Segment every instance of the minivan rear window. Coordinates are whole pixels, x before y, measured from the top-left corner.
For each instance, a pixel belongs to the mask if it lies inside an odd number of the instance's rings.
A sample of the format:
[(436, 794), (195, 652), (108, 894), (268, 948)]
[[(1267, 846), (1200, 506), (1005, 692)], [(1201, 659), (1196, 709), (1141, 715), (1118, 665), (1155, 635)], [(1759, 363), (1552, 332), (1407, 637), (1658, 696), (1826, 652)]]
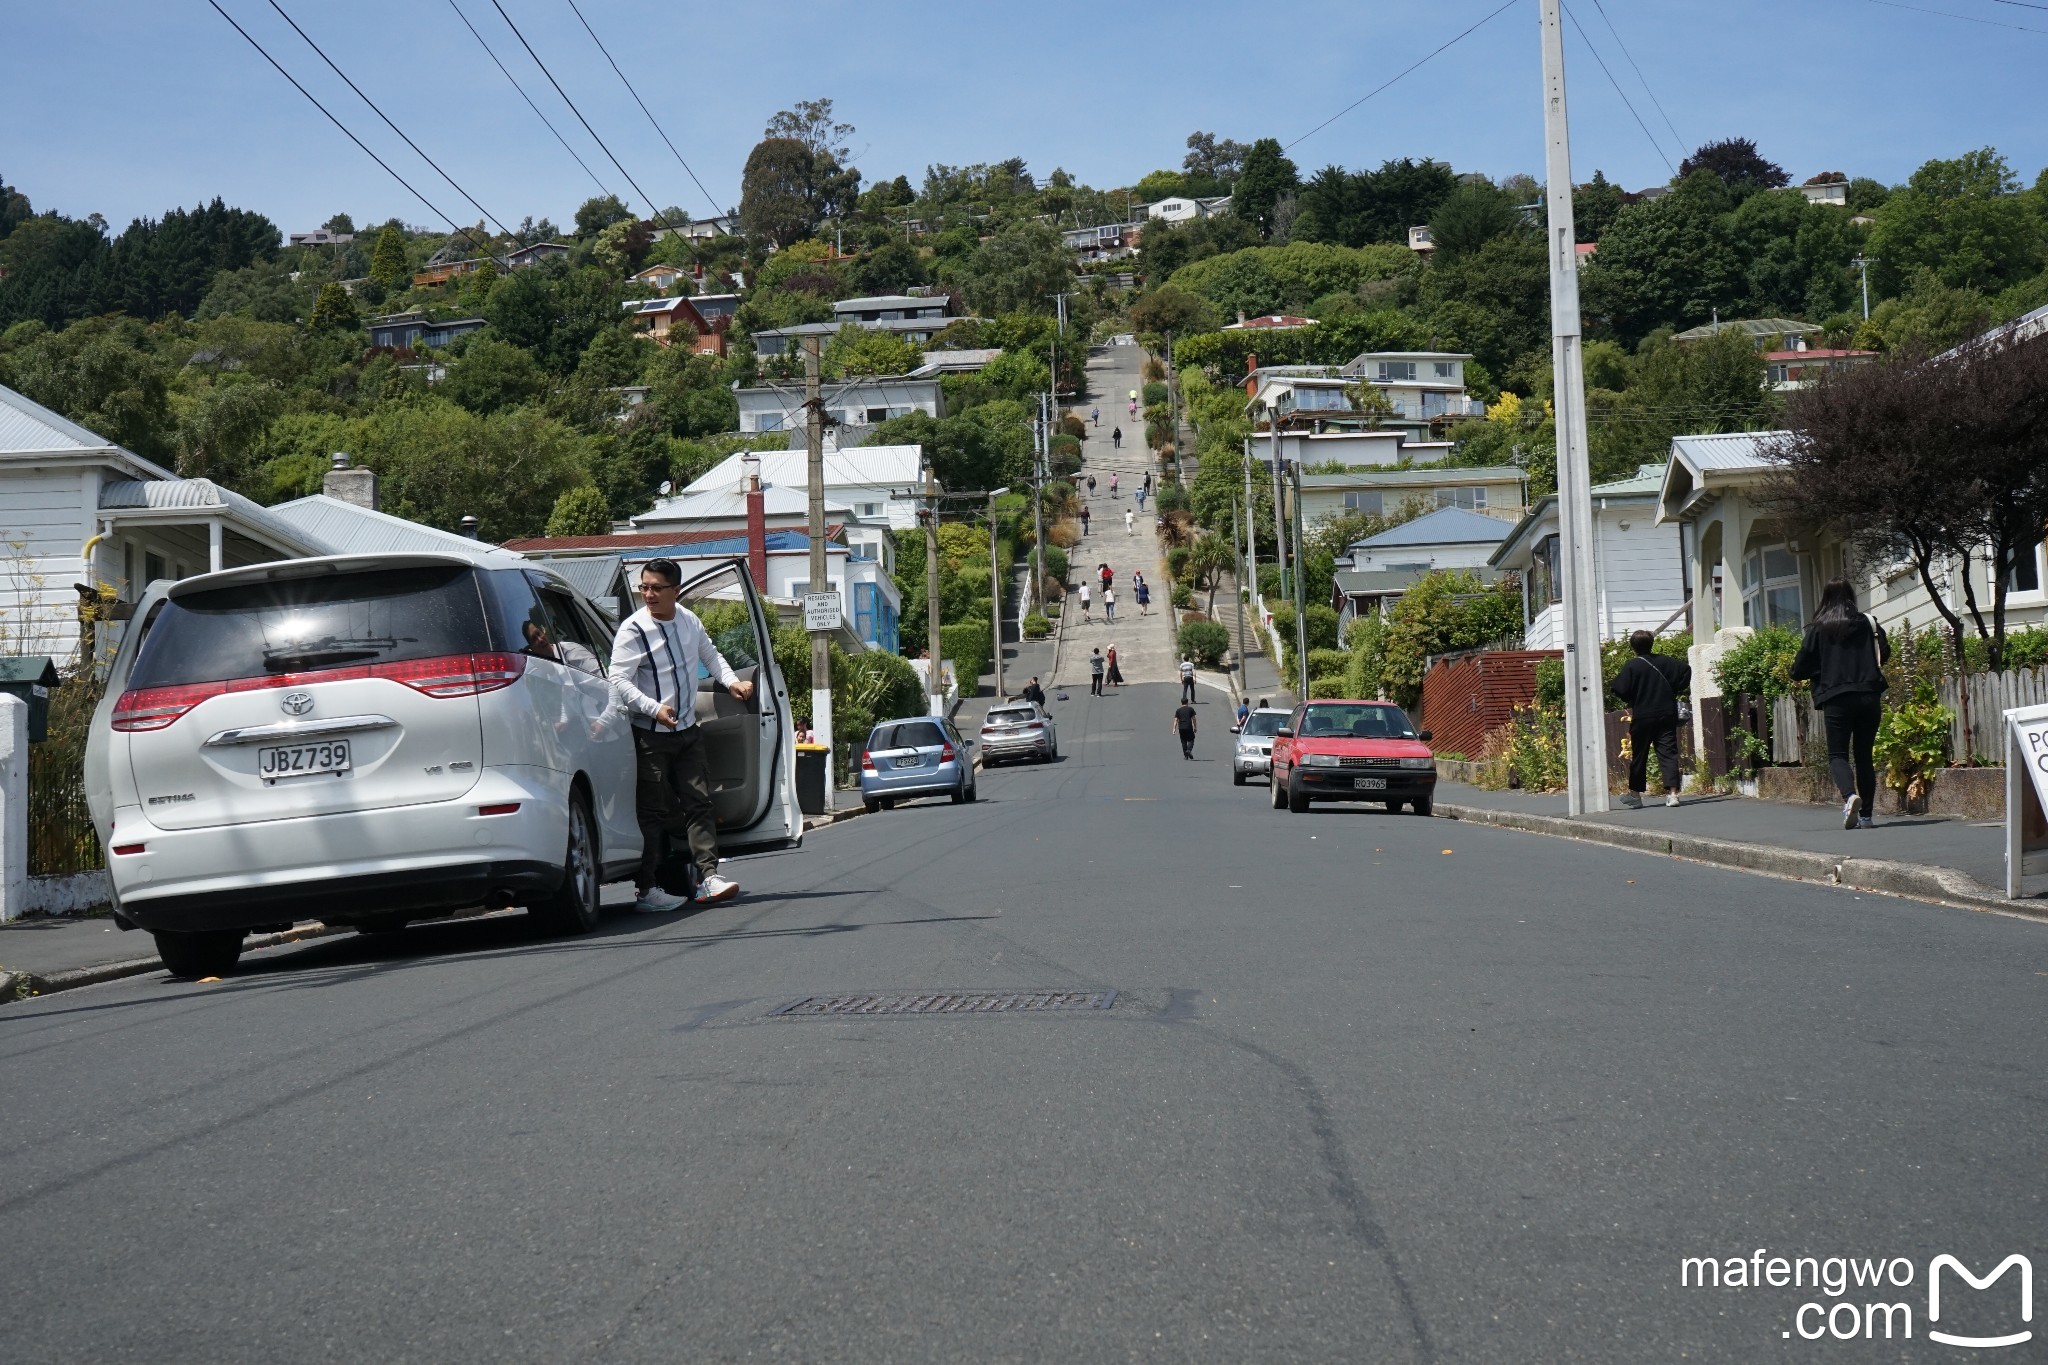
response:
[(127, 683), (132, 688), (160, 687), (491, 651), (488, 628), (471, 568), (452, 565), (360, 571), (228, 586), (167, 599), (153, 621)]
[(939, 746), (947, 742), (939, 726), (932, 721), (911, 721), (878, 726), (872, 735), (868, 746), (870, 750), (887, 750)]

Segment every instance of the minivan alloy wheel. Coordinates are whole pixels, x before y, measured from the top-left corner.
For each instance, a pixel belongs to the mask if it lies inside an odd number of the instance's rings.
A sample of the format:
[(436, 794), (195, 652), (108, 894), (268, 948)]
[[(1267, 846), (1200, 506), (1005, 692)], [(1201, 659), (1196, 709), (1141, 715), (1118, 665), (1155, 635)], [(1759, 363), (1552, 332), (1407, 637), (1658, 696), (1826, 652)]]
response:
[(547, 925), (558, 932), (581, 933), (596, 927), (600, 916), (600, 879), (595, 841), (587, 801), (580, 793), (572, 796), (569, 809), (568, 833), (561, 884), (542, 905), (534, 907)]

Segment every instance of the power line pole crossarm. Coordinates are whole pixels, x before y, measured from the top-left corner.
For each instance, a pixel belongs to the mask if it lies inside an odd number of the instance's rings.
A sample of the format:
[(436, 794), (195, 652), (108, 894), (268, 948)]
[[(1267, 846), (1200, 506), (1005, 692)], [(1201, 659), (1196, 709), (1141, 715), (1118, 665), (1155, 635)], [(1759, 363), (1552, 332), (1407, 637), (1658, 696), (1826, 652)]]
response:
[(1583, 340), (1578, 286), (1560, 0), (1541, 0), (1541, 35), (1545, 106), (1547, 229), (1552, 312), (1558, 513), (1563, 553), (1561, 559), (1568, 769), (1568, 812), (1575, 816), (1609, 810), (1601, 636), (1583, 368)]

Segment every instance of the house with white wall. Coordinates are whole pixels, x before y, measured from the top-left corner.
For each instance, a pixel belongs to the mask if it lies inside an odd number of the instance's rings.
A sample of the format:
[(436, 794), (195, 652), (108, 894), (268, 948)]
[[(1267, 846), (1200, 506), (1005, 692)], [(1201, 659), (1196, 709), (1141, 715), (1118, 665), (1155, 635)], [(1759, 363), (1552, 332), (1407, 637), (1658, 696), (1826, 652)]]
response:
[(1453, 506), (1439, 509), (1352, 544), (1339, 560), (1334, 574), (1333, 603), (1338, 609), (1340, 632), (1347, 631), (1353, 619), (1386, 613), (1413, 584), (1435, 570), (1460, 570), (1490, 582), (1496, 573), (1486, 562), (1494, 548), (1511, 530), (1507, 521)]
[(0, 652), (71, 659), (79, 645), (81, 589), (116, 599), (99, 639), (103, 650), (117, 639), (126, 608), (156, 579), (178, 579), (214, 570), (325, 552), (324, 546), (247, 498), (205, 479), (184, 479), (11, 390), (0, 386), (0, 578)]
[[(938, 378), (892, 377), (867, 377), (830, 384), (823, 395), (828, 420), (824, 439), (828, 449), (858, 448), (876, 424), (917, 411), (937, 419), (946, 416), (944, 390)], [(801, 385), (735, 388), (740, 433), (787, 432), (793, 448), (805, 443), (805, 420)]]
[[(824, 459), (824, 489), (827, 505), (848, 508), (849, 524), (880, 531), (915, 528), (923, 480), (921, 447), (914, 445), (879, 445), (828, 450)], [(631, 519), (636, 530), (698, 529), (701, 519), (733, 504), (716, 500), (745, 496), (750, 459), (758, 458), (762, 490), (771, 499), (799, 495), (807, 499), (809, 486), (808, 454), (802, 450), (735, 452), (677, 494), (660, 500), (649, 510)]]
[(1390, 423), (1426, 427), (1431, 423), (1484, 415), (1484, 404), (1466, 395), (1464, 366), (1474, 357), (1464, 353), (1424, 352), (1365, 352), (1355, 357), (1340, 368), (1340, 375), (1378, 388), (1393, 406), (1395, 416)]
[[(1686, 582), (1677, 527), (1659, 522), (1657, 512), (1664, 467), (1645, 464), (1633, 477), (1592, 487), (1597, 614), (1603, 639), (1621, 638), (1638, 629), (1660, 632), (1686, 629)], [(1526, 649), (1562, 649), (1560, 528), (1556, 494), (1548, 494), (1531, 506), (1489, 558), (1489, 564), (1501, 573), (1518, 573), (1522, 584)]]
[(1307, 526), (1353, 514), (1389, 516), (1416, 502), (1433, 509), (1451, 507), (1478, 512), (1512, 524), (1522, 516), (1526, 475), (1514, 466), (1477, 467), (1422, 466), (1409, 468), (1383, 467), (1325, 473), (1303, 473), (1300, 478), (1302, 516)]

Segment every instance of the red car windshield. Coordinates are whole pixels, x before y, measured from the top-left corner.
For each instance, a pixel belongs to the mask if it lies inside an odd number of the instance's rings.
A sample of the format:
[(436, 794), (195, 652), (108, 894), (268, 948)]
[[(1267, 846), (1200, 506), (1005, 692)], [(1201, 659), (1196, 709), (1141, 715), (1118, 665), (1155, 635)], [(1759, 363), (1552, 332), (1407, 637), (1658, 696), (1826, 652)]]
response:
[(1417, 735), (1402, 709), (1393, 705), (1352, 703), (1319, 703), (1308, 706), (1297, 734), (1302, 738), (1413, 739)]

